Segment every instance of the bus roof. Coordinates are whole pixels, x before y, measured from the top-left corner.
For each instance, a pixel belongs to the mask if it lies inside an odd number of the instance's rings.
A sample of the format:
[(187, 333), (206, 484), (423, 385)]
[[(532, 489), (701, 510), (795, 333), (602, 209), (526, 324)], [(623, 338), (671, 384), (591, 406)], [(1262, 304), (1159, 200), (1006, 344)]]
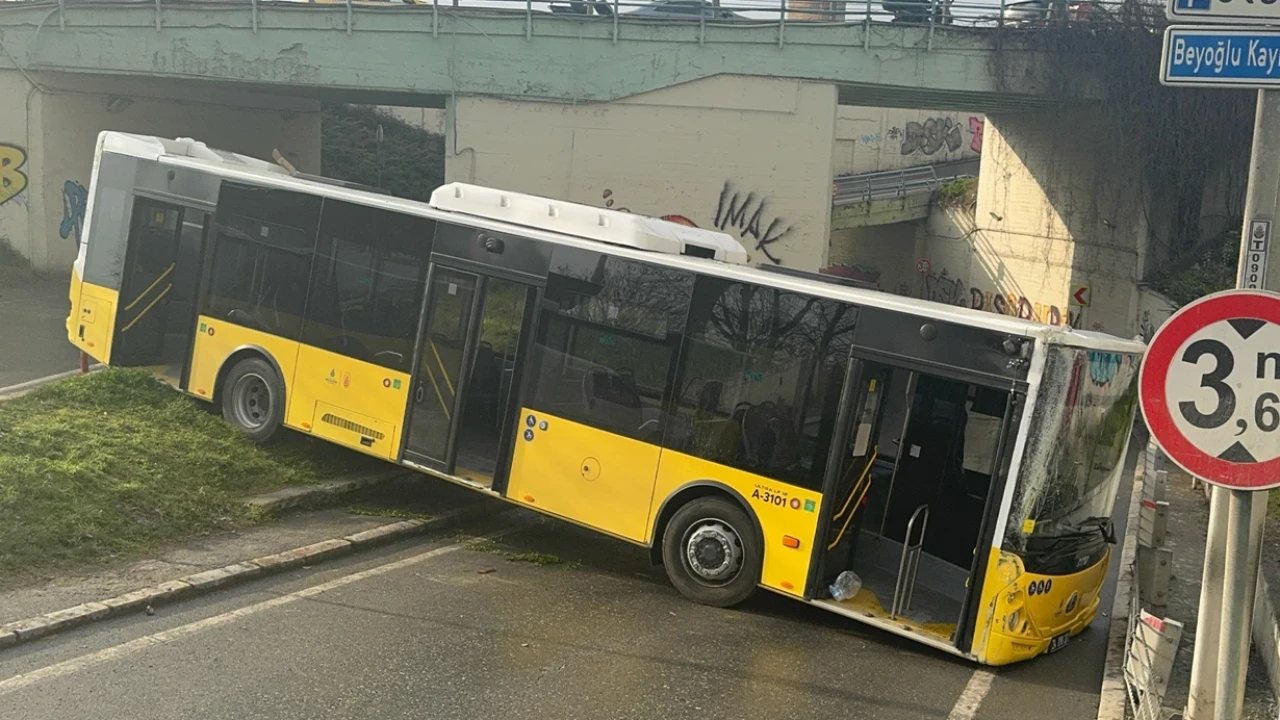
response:
[[(527, 219), (516, 222), (500, 220), (456, 209), (444, 209), (425, 203), (294, 175), (279, 165), (235, 153), (208, 148), (205, 144), (184, 137), (176, 140), (104, 130), (99, 139), (100, 152), (107, 152), (202, 171), (224, 178), (329, 198), (499, 232), (506, 232), (556, 244), (595, 250), (603, 253), (846, 302), (1034, 338), (1049, 344), (1060, 344), (1113, 352), (1144, 353), (1146, 344), (1103, 333), (1049, 325), (1025, 319), (839, 284), (816, 274), (811, 278), (771, 272), (751, 266), (707, 258), (642, 249), (600, 241), (598, 233), (586, 239), (559, 231), (533, 227)], [(701, 244), (722, 246), (732, 256), (732, 250), (722, 239), (728, 235), (702, 230), (697, 235), (687, 232), (698, 229), (680, 226), (680, 237), (701, 237)], [(590, 206), (536, 198), (559, 206), (598, 211)], [(435, 191), (434, 198), (448, 188), (479, 188), (455, 183)], [(646, 217), (644, 226), (651, 227), (665, 222)], [(534, 196), (504, 193), (526, 199)]]

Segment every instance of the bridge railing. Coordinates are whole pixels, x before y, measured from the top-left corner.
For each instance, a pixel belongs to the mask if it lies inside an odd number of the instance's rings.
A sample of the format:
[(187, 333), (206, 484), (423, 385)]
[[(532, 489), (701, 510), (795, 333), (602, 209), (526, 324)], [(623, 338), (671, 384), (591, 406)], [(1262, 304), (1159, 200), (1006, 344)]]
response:
[[(346, 32), (353, 32), (355, 13), (378, 12), (431, 13), (433, 32), (438, 33), (441, 17), (476, 15), (522, 18), (524, 34), (532, 39), (538, 25), (549, 19), (611, 25), (615, 42), (629, 25), (697, 27), (697, 42), (708, 42), (708, 29), (713, 29), (712, 41), (732, 41), (732, 28), (776, 27), (778, 45), (785, 45), (788, 25), (860, 27), (862, 43), (869, 43), (871, 26), (912, 26), (929, 28), (930, 46), (935, 28), (982, 28), (1030, 31), (1059, 26), (1156, 26), (1163, 22), (1163, 5), (1152, 4), (1152, 0), (56, 0), (59, 27), (65, 27), (66, 19), (79, 6), (154, 6), (156, 28), (163, 27), (163, 7), (244, 8), (250, 12), (252, 29), (257, 31), (264, 10), (346, 10)], [(0, 3), (0, 9), (34, 4), (49, 5), (49, 0), (12, 0)]]
[(858, 174), (837, 176), (834, 180), (833, 205), (838, 206), (888, 198), (904, 197), (910, 194), (936, 191), (941, 184), (958, 178), (976, 177), (979, 167), (979, 160), (975, 159)]

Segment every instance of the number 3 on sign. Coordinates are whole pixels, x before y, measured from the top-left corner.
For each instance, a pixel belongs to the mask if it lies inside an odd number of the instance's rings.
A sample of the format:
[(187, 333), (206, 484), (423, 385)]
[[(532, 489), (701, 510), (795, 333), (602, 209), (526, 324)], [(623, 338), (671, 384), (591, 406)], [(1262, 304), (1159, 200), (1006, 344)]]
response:
[(1256, 290), (1240, 290), (1210, 295), (1177, 311), (1153, 337), (1139, 377), (1143, 413), (1154, 438), (1170, 458), (1192, 474), (1216, 484), (1239, 489), (1267, 489), (1280, 483), (1280, 353), (1280, 294)]
[[(1209, 356), (1214, 359), (1214, 368), (1202, 375), (1199, 385), (1210, 390), (1216, 395), (1216, 403), (1211, 413), (1200, 413), (1195, 401), (1186, 400), (1179, 403), (1179, 410), (1186, 421), (1198, 428), (1211, 430), (1222, 426), (1234, 415), (1237, 399), (1232, 387), (1223, 381), (1232, 374), (1235, 364), (1234, 353), (1225, 343), (1211, 339), (1203, 339), (1190, 343), (1182, 357), (1182, 361), (1197, 366), (1202, 357)], [(1280, 429), (1280, 408), (1275, 407), (1280, 401), (1280, 395), (1266, 390), (1258, 395), (1253, 408), (1253, 419), (1257, 429), (1268, 433)], [(1280, 353), (1256, 351), (1256, 376), (1258, 380), (1266, 380), (1270, 377), (1280, 382)], [(1236, 438), (1248, 430), (1249, 422), (1242, 417), (1235, 422)]]

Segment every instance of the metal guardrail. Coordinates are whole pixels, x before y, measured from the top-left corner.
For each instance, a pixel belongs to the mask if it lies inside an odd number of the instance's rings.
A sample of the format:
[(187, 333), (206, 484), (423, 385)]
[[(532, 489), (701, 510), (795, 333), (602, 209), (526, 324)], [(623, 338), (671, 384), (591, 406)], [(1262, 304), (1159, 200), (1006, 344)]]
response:
[(833, 205), (837, 206), (886, 198), (902, 197), (916, 193), (932, 193), (943, 183), (960, 178), (977, 176), (980, 163), (978, 158), (973, 159), (893, 170), (851, 175), (837, 176), (834, 181)]
[(1161, 612), (1166, 605), (1171, 563), (1171, 551), (1163, 545), (1168, 504), (1164, 499), (1167, 484), (1166, 459), (1152, 441), (1145, 449), (1138, 527), (1126, 529), (1137, 534), (1138, 550), (1132, 568), (1120, 568), (1120, 572), (1131, 572), (1137, 586), (1131, 594), (1125, 652), (1124, 676), (1129, 708), (1135, 720), (1162, 720), (1164, 698), (1183, 629), (1182, 623), (1147, 612), (1143, 605)]
[(722, 29), (775, 27), (778, 47), (786, 44), (786, 28), (790, 25), (850, 27), (851, 38), (869, 48), (872, 27), (927, 27), (929, 34), (925, 50), (932, 50), (935, 29), (1011, 28), (1025, 30), (1055, 26), (1160, 25), (1163, 21), (1162, 7), (1143, 0), (1005, 0), (980, 2), (971, 0), (728, 0), (483, 0), (215, 0), (11, 0), (0, 4), (0, 10), (33, 5), (56, 7), (58, 27), (64, 30), (76, 7), (153, 6), (156, 30), (164, 28), (163, 7), (194, 7), (213, 10), (248, 9), (249, 24), (255, 33), (264, 25), (263, 14), (284, 10), (345, 9), (345, 32), (353, 33), (355, 13), (374, 12), (431, 13), (433, 37), (438, 35), (442, 18), (480, 15), (522, 18), (525, 38), (533, 38), (536, 24), (552, 18), (612, 24), (613, 41), (618, 41), (624, 26), (655, 25), (697, 28), (697, 43), (738, 40)]

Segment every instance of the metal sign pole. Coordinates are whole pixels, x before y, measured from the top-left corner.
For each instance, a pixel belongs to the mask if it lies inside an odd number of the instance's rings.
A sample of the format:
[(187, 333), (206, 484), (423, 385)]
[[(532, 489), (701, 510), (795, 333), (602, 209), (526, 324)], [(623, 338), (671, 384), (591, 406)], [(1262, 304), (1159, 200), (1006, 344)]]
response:
[(1192, 666), (1190, 686), (1185, 714), (1186, 720), (1210, 720), (1214, 717), (1223, 593), (1225, 564), (1224, 540), (1227, 534), (1227, 506), (1229, 491), (1221, 487), (1210, 486), (1210, 509)]
[[(1224, 545), (1225, 564), (1216, 686), (1214, 720), (1236, 720), (1241, 716), (1251, 637), (1253, 613), (1266, 513), (1254, 512), (1256, 491), (1231, 490), (1227, 508), (1226, 537), (1208, 537), (1210, 545)], [(1258, 94), (1242, 235), (1241, 256), (1237, 286), (1247, 288), (1262, 281), (1252, 289), (1280, 288), (1280, 278), (1273, 278), (1280, 264), (1266, 261), (1271, 249), (1270, 228), (1276, 216), (1280, 186), (1280, 93), (1259, 90)], [(1229, 493), (1218, 491), (1215, 500), (1219, 502)], [(1206, 547), (1206, 563), (1210, 555)]]

